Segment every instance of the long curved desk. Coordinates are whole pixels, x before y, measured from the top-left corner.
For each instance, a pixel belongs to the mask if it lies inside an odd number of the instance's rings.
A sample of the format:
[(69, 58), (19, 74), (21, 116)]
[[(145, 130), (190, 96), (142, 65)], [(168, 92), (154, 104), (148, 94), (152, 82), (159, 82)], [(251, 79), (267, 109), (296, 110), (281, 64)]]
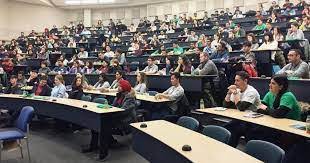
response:
[[(171, 100), (165, 99), (155, 99), (155, 96), (146, 95), (142, 94), (136, 94), (136, 99), (143, 101), (144, 101), (155, 103), (159, 103), (168, 102)], [(88, 94), (97, 95), (111, 96), (114, 97), (116, 96), (116, 92), (101, 92), (97, 90), (84, 90), (84, 93)]]
[(248, 113), (233, 109), (228, 109), (224, 111), (219, 111), (214, 108), (209, 108), (205, 109), (201, 109), (195, 110), (203, 113), (210, 114), (225, 117), (239, 120), (247, 122), (252, 123), (270, 128), (282, 131), (296, 135), (298, 135), (309, 139), (310, 138), (310, 134), (306, 133), (306, 131), (298, 129), (292, 127), (290, 126), (298, 124), (300, 125), (304, 125), (305, 127), (306, 123), (304, 122), (299, 121), (283, 118), (279, 119), (271, 117), (272, 116), (265, 115), (261, 117), (255, 118), (249, 118), (244, 116)]
[[(142, 128), (139, 126), (143, 123), (134, 123), (130, 125), (134, 128), (133, 145), (133, 149), (139, 154), (149, 161), (156, 163), (160, 162), (165, 163), (188, 163), (186, 162), (204, 163), (208, 162), (213, 163), (226, 163), (230, 162), (239, 163), (257, 163), (261, 162), (253, 157), (241, 151), (223, 143), (193, 131), (169, 122), (162, 120), (144, 122), (147, 126), (146, 128)], [(190, 145), (192, 150), (190, 151), (183, 151), (182, 149), (183, 145)]]
[(99, 132), (99, 137), (100, 147), (99, 154), (105, 154), (108, 150), (108, 139), (111, 132), (111, 124), (113, 120), (113, 117), (118, 116), (123, 110), (119, 108), (114, 107), (110, 108), (99, 108), (97, 103), (90, 102), (71, 99), (48, 97), (37, 96), (31, 97), (24, 97), (20, 95), (5, 94), (1, 94), (0, 99), (1, 107), (5, 108), (10, 110), (18, 108), (22, 108), (24, 106), (33, 106), (36, 114), (42, 115), (62, 120), (76, 124), (95, 131)]

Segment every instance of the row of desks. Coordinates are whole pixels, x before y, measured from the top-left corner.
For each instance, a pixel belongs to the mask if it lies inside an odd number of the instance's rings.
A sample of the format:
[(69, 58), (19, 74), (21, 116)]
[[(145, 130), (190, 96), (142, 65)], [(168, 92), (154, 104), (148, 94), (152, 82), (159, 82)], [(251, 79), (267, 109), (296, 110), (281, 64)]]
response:
[(3, 109), (14, 110), (26, 106), (30, 106), (34, 107), (36, 114), (47, 116), (53, 118), (62, 120), (82, 126), (86, 128), (94, 130), (98, 132), (100, 136), (99, 137), (100, 146), (99, 150), (99, 154), (105, 154), (108, 150), (109, 135), (111, 134), (112, 123), (114, 118), (120, 115), (124, 110), (119, 108), (114, 107), (98, 108), (99, 104), (91, 102), (69, 99), (49, 97), (36, 96), (32, 97), (24, 97), (20, 95), (5, 94), (1, 94), (0, 97), (1, 108)]

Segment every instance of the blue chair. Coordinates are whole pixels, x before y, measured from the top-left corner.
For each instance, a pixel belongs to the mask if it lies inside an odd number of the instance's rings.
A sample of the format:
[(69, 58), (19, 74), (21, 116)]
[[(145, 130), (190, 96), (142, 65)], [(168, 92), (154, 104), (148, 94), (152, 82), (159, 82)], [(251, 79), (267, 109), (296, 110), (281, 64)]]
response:
[(194, 131), (197, 131), (199, 126), (199, 122), (195, 119), (191, 117), (185, 116), (183, 116), (178, 119), (177, 124), (183, 127), (190, 129)]
[(224, 143), (227, 144), (229, 143), (231, 135), (230, 131), (229, 131), (226, 129), (220, 126), (210, 125), (209, 125), (205, 127), (202, 132), (203, 134), (209, 137)]
[(33, 107), (29, 106), (24, 106), (26, 107), (23, 107), (17, 120), (14, 128), (10, 128), (2, 129), (0, 131), (0, 146), (1, 144), (0, 151), (0, 163), (1, 161), (1, 156), (2, 146), (2, 142), (5, 141), (19, 140), (19, 146), (21, 151), (21, 155), (23, 159), (23, 155), (22, 148), (20, 140), (23, 139), (27, 140), (26, 141), (28, 153), (28, 158), (30, 163), (31, 161), (30, 156), (29, 143), (28, 139), (29, 137), (28, 135), (29, 127), (28, 123), (30, 122), (33, 116), (34, 111)]
[(248, 154), (264, 162), (273, 163), (282, 163), (285, 156), (285, 154), (284, 150), (277, 146), (269, 142), (264, 141), (260, 140), (251, 140), (246, 144), (245, 151)]
[(93, 102), (103, 104), (107, 104), (108, 103), (107, 99), (103, 98), (97, 98), (93, 99)]
[(86, 101), (90, 102), (91, 100), (91, 96), (87, 95), (83, 95), (81, 98), (82, 101)]

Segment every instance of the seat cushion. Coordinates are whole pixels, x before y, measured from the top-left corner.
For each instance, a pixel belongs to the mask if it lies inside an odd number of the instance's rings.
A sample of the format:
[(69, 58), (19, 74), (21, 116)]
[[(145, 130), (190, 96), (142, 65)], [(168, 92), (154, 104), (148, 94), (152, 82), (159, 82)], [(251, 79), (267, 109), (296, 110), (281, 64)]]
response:
[(25, 134), (21, 131), (17, 129), (12, 128), (9, 128), (5, 129), (0, 129), (0, 140), (12, 140), (21, 139), (25, 137)]

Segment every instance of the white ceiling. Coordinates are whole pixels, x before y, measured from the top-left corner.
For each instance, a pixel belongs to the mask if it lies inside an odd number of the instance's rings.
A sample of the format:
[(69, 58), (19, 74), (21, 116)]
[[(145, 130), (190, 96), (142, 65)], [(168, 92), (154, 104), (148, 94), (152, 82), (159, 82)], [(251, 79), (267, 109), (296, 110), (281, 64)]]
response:
[(90, 8), (107, 7), (111, 7), (130, 6), (136, 6), (141, 5), (152, 4), (156, 3), (174, 1), (172, 0), (114, 0), (114, 2), (112, 3), (107, 3), (91, 4), (87, 4), (88, 1), (89, 2), (97, 1), (99, 2), (101, 0), (70, 0), (73, 1), (82, 1), (86, 2), (86, 3), (82, 3), (78, 5), (69, 5), (64, 2), (67, 0), (14, 0), (17, 1), (23, 2), (27, 3), (43, 5), (56, 7), (65, 8)]

